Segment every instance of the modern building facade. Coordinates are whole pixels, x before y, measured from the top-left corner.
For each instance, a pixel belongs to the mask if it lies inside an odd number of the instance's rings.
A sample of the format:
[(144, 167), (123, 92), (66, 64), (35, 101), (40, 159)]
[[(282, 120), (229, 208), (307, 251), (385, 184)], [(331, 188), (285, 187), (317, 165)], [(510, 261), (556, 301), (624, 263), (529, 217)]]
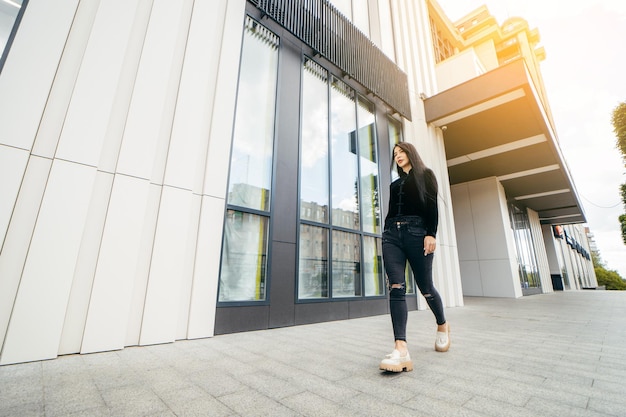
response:
[[(382, 314), (389, 310), (381, 250), (381, 236), (392, 173), (391, 150), (401, 140), (413, 142), (440, 182), (440, 220), (434, 280), (447, 307), (461, 307), (465, 295), (517, 297), (551, 290), (594, 287), (586, 237), (579, 227), (586, 220), (559, 148), (536, 61), (501, 46), (510, 40), (494, 22), (470, 24), (449, 22), (438, 4), (430, 0), (339, 1), (143, 0), (12, 2), (0, 0), (14, 9), (2, 23), (7, 32), (0, 72), (0, 303), (0, 364), (47, 359), (65, 354), (98, 352), (220, 334)], [(428, 308), (412, 284), (411, 309)], [(579, 246), (560, 238), (555, 226), (560, 226)], [(493, 25), (498, 36), (475, 30)], [(538, 57), (531, 32), (527, 49)], [(513, 30), (523, 42), (528, 30)]]

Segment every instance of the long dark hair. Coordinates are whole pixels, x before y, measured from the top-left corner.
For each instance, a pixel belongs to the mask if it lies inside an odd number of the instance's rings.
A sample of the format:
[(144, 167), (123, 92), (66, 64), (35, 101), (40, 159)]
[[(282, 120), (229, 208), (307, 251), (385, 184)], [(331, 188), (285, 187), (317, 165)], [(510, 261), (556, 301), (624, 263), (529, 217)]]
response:
[[(394, 147), (394, 151), (397, 146), (406, 153), (412, 168), (411, 173), (416, 184), (419, 198), (421, 203), (424, 204), (426, 200), (426, 191), (425, 175), (427, 168), (416, 149), (411, 143), (405, 142), (399, 142)], [(396, 162), (396, 169), (400, 177), (403, 178), (408, 175)], [(393, 157), (393, 150), (392, 155), (393, 160), (392, 165), (396, 161)], [(436, 183), (434, 187), (437, 187)]]

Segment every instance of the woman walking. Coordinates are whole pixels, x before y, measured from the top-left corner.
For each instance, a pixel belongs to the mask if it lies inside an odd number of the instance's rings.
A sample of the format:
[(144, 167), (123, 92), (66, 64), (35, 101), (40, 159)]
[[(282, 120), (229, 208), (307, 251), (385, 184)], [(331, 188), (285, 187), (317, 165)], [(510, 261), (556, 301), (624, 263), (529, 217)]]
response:
[(432, 264), (436, 243), (436, 235), (438, 223), (438, 212), (437, 201), (438, 185), (433, 171), (426, 167), (413, 145), (406, 142), (400, 142), (393, 148), (393, 156), (399, 176), (390, 186), (389, 210), (385, 221), (382, 246), (384, 263), (388, 281), (390, 310), (395, 341), (394, 350), (383, 359), (379, 366), (381, 370), (394, 372), (411, 371), (413, 366), (407, 347), (406, 331), (408, 312), (405, 297), (405, 271), (407, 259), (411, 267), (417, 286), (427, 302), (436, 319), (437, 326), (435, 350), (445, 353), (450, 347), (449, 326), (445, 318), (443, 304), (440, 296), (433, 284), (432, 273)]

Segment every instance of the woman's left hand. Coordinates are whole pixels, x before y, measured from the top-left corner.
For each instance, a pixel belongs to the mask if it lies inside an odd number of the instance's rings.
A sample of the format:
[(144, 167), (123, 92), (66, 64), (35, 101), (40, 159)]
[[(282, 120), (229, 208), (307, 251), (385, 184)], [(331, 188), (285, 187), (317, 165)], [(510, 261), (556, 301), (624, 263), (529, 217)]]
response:
[(436, 241), (435, 237), (431, 236), (425, 236), (424, 239), (424, 255), (426, 256), (434, 252), (436, 248)]

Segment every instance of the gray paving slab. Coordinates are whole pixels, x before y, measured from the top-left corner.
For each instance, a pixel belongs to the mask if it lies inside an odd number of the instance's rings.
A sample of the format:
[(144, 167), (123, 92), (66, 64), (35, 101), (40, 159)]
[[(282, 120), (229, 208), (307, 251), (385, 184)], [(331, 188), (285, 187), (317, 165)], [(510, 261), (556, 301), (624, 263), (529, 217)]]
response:
[(378, 362), (392, 347), (391, 323), (387, 315), (219, 336), (209, 338), (85, 355), (66, 355), (53, 360), (4, 366), (0, 367), (0, 416), (371, 416), (476, 417), (481, 416), (626, 417), (626, 292), (580, 291), (538, 295), (515, 299), (465, 297), (465, 306), (446, 310), (451, 329), (452, 347), (448, 353), (434, 352), (434, 319), (429, 311), (409, 312), (409, 346), (415, 368), (413, 372), (395, 374), (378, 371)]

